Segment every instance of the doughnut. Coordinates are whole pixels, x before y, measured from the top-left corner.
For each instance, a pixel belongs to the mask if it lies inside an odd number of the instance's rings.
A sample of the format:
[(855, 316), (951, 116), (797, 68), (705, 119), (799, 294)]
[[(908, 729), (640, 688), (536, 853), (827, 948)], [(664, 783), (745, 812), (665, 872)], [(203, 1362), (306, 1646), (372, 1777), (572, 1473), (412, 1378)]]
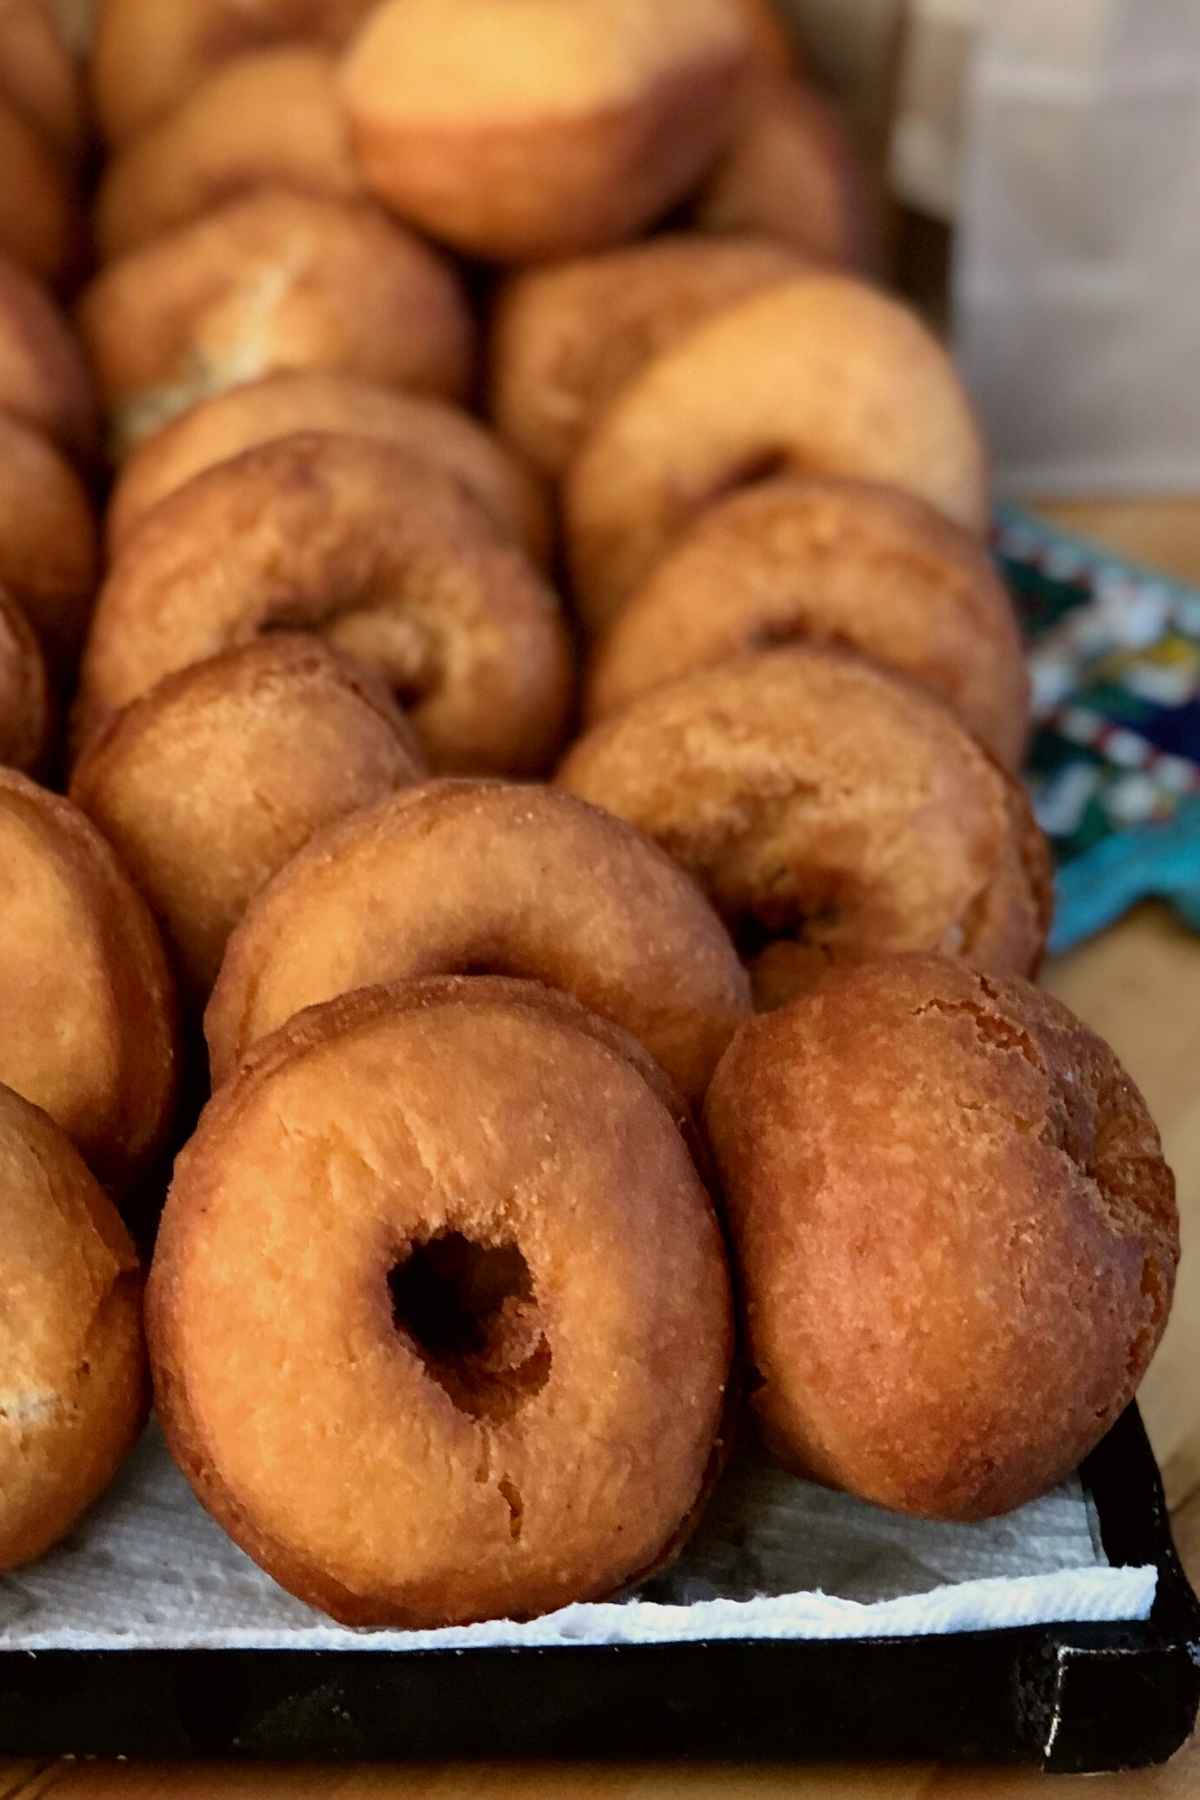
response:
[(732, 130), (750, 51), (746, 27), (725, 0), (507, 0), (386, 0), (371, 13), (345, 53), (341, 85), (354, 148), (368, 186), (395, 212), (470, 255), (501, 261), (527, 261), (602, 247), (633, 236), (680, 199), (711, 164)]
[(72, 1140), (99, 1180), (122, 1187), (145, 1168), (160, 1148), (173, 1108), (176, 1080), (174, 999), (162, 946), (150, 914), (108, 844), (76, 806), (9, 769), (0, 771), (0, 1081), (45, 1110)]
[(46, 668), (35, 633), (18, 603), (0, 586), (0, 765), (29, 771), (37, 768), (46, 757), (52, 726), (52, 710)]
[(100, 595), (82, 670), (76, 741), (167, 674), (273, 630), (309, 628), (381, 672), (405, 708), (435, 770), (535, 774), (549, 765), (562, 741), (573, 682), (569, 639), (557, 600), (535, 568), (454, 479), (394, 445), (378, 440), (302, 432), (250, 450), (198, 475), (155, 507), (126, 544)]
[(831, 104), (808, 82), (775, 73), (757, 73), (740, 124), (724, 154), (692, 203), (691, 216), (698, 229), (716, 232), (760, 233), (795, 245), (801, 251), (828, 262), (856, 267), (872, 261), (873, 219), (863, 171), (841, 120)]
[(41, 283), (11, 259), (0, 254), (0, 412), (14, 415), (40, 428), (70, 453), (91, 457), (98, 446), (98, 419), (95, 395), (85, 361), (64, 316)]
[(94, 35), (94, 15), (98, 6), (104, 4), (106, 0), (48, 0), (49, 8), (65, 47), (78, 60), (84, 60), (90, 53)]
[(87, 124), (83, 90), (79, 71), (45, 0), (0, 0), (0, 93), (67, 161), (78, 161), (87, 142)]
[(828, 474), (875, 481), (916, 494), (962, 527), (983, 533), (987, 517), (987, 478), (983, 444), (958, 377), (943, 349), (905, 306), (847, 275), (814, 269), (752, 295), (699, 324), (630, 381), (598, 421), (567, 473), (564, 515), (578, 604), (585, 621), (597, 627), (609, 619), (677, 533), (711, 500), (771, 473)]
[(797, 66), (798, 54), (789, 29), (775, 0), (734, 0), (751, 42), (751, 47), (755, 62), (787, 72)]
[(386, 384), (460, 397), (470, 381), (473, 327), (457, 275), (437, 252), (365, 203), (352, 204), (267, 186), (236, 197), (120, 259), (92, 280), (79, 305), (79, 325), (113, 423), (118, 452), (204, 398), (281, 369), (318, 368), (347, 371)]
[(501, 285), (493, 317), (489, 359), (489, 408), (500, 432), (546, 475), (559, 479), (596, 418), (640, 368), (703, 318), (761, 288), (794, 275), (803, 264), (787, 246), (762, 239), (715, 239), (679, 232), (642, 243), (514, 273)]
[(430, 396), (413, 395), (347, 376), (318, 371), (284, 372), (225, 392), (181, 415), (133, 451), (122, 467), (107, 510), (107, 535), (110, 554), (118, 552), (138, 520), (156, 503), (198, 473), (245, 450), (301, 430), (383, 438), (422, 457), (458, 480), (499, 526), (518, 539), (539, 563), (548, 561), (552, 531), (549, 504), (542, 486), (520, 460), (462, 409)]
[(421, 776), (423, 765), (413, 738), (382, 684), (310, 635), (279, 634), (180, 670), (120, 713), (75, 767), (69, 795), (112, 843), (157, 917), (186, 988), (204, 998), (215, 980), (227, 938), (253, 896), (319, 828)]
[(177, 107), (224, 63), (248, 53), (288, 44), (304, 44), (337, 50), (376, 0), (187, 0), (187, 4), (164, 0), (100, 0), (91, 59), (92, 90), (103, 134), (110, 145), (122, 145)]
[(591, 729), (571, 748), (556, 778), (565, 787), (636, 825), (696, 876), (751, 961), (757, 1001), (768, 1007), (804, 990), (825, 961), (889, 950), (932, 949), (1002, 973), (1031, 973), (1040, 958), (1049, 921), (1050, 882), (1047, 852), (1023, 791), (939, 701), (888, 671), (828, 647), (790, 646), (739, 657), (655, 689)]
[(268, 181), (340, 199), (353, 199), (362, 192), (337, 102), (333, 63), (329, 53), (298, 44), (244, 55), (222, 65), (171, 114), (142, 132), (110, 162), (99, 187), (94, 224), (97, 249), (102, 261), (121, 256), (237, 193)]
[(433, 1627), (499, 1616), (521, 1618), (623, 1589), (676, 1554), (711, 1480), (731, 1363), (731, 1304), (719, 1226), (672, 1116), (631, 1059), (539, 998), (423, 996), (419, 989), (364, 989), (306, 1013), (270, 1038), (214, 1098), (177, 1166), (149, 1281), (148, 1324), (157, 1403), (169, 1446), (201, 1501), (241, 1546), (288, 1590), (347, 1624)]
[(222, 1081), (256, 1042), (303, 1008), (359, 986), (444, 974), (490, 972), (531, 978), (573, 994), (591, 1010), (620, 1024), (651, 1051), (687, 1099), (698, 1100), (734, 1029), (750, 1010), (749, 987), (727, 933), (692, 881), (650, 842), (621, 822), (554, 789), (457, 779), (408, 788), (324, 831), (258, 896), (232, 940), (205, 1019), (214, 1081)]
[(1109, 1048), (1057, 1001), (1018, 978), (989, 978), (959, 963), (921, 954), (830, 968), (811, 993), (743, 1029), (718, 1068), (704, 1110), (724, 1186), (744, 1301), (749, 1350), (758, 1378), (752, 1400), (774, 1453), (791, 1470), (904, 1513), (974, 1521), (1015, 1508), (1070, 1475), (1130, 1401), (1166, 1325), (1180, 1245), (1173, 1182), (1143, 1100)]
[(0, 410), (0, 582), (20, 604), (39, 637), (52, 668), (61, 676), (71, 668), (79, 651), (98, 578), (98, 557), (95, 520), (89, 496), (74, 470), (41, 432)]
[(595, 646), (590, 666), (585, 710), (595, 720), (651, 688), (739, 653), (795, 641), (840, 644), (891, 667), (938, 694), (1006, 766), (1019, 765), (1029, 724), (1029, 688), (1020, 635), (1008, 593), (983, 545), (914, 498), (892, 489), (846, 481), (784, 477), (763, 482), (715, 503), (672, 545)]
[(7, 1571), (38, 1558), (63, 1537), (106, 1488), (138, 1436), (147, 1412), (149, 1386), (141, 1318), (142, 1284), (134, 1247), (111, 1201), (52, 1119), (8, 1088), (0, 1086), (0, 1153), (5, 1207), (4, 1304), (0, 1321), (0, 1570)]
[(0, 251), (48, 282), (61, 283), (76, 271), (83, 246), (83, 223), (69, 173), (46, 138), (0, 90)]

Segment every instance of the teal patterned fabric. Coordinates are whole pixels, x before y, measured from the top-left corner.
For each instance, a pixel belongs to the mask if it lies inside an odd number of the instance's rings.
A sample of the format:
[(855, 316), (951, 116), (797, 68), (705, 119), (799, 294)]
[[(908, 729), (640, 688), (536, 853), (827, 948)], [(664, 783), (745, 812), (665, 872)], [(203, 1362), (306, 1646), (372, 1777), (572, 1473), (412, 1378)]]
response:
[(1026, 776), (1039, 820), (1052, 842), (1057, 862), (1057, 903), (1050, 948), (1059, 952), (1106, 927), (1142, 897), (1157, 896), (1169, 901), (1188, 924), (1200, 931), (1200, 592), (1132, 564), (1008, 506), (997, 513), (993, 546), (1016, 601), (1030, 645), (1035, 725)]

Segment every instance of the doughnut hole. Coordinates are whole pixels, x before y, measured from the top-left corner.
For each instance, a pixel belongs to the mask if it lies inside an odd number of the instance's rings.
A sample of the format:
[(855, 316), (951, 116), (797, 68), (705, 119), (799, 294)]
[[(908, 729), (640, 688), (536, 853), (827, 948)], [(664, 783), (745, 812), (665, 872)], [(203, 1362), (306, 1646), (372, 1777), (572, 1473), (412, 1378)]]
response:
[(475, 1241), (457, 1231), (446, 1231), (422, 1243), (413, 1243), (387, 1276), (394, 1326), (458, 1409), (475, 1419), (495, 1424), (508, 1420), (543, 1388), (549, 1377), (552, 1358), (528, 1264), (515, 1242), (488, 1244)]

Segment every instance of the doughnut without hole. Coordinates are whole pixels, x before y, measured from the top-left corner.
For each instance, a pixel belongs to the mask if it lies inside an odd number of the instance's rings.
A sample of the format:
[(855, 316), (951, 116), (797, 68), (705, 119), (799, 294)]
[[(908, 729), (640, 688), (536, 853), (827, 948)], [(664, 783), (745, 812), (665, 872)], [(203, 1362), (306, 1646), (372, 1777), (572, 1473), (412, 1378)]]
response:
[(57, 284), (65, 281), (78, 270), (84, 239), (83, 221), (70, 173), (43, 134), (0, 91), (0, 251), (43, 280)]
[(73, 668), (84, 634), (98, 578), (98, 554), (95, 519), (90, 499), (78, 475), (41, 432), (0, 410), (0, 583), (16, 598), (37, 633), (53, 670), (61, 678)]
[(752, 1359), (759, 1379), (752, 1399), (776, 1455), (791, 1470), (903, 1512), (968, 1521), (1011, 1510), (1070, 1475), (1131, 1400), (1166, 1324), (1180, 1245), (1172, 1179), (1144, 1103), (1109, 1048), (1056, 1001), (1019, 979), (985, 977), (959, 963), (913, 955), (829, 970), (808, 996), (744, 1029), (717, 1070), (704, 1110), (729, 1209)]
[(48, 749), (53, 714), (44, 660), (35, 634), (19, 604), (0, 587), (0, 764), (28, 772), (39, 767)]
[(694, 874), (751, 960), (759, 1005), (777, 1004), (805, 988), (827, 959), (894, 949), (933, 949), (1000, 972), (1029, 973), (1040, 959), (1049, 920), (1050, 882), (1047, 852), (1023, 791), (939, 701), (893, 674), (845, 653), (809, 647), (788, 647), (737, 658), (655, 689), (588, 731), (570, 750), (556, 778), (563, 786), (637, 825)]
[(653, 1053), (688, 1100), (698, 1100), (737, 1023), (750, 1012), (749, 987), (726, 931), (692, 881), (651, 843), (620, 821), (553, 789), (490, 782), (442, 781), (404, 791), (320, 834), (262, 893), (235, 934), (205, 1019), (213, 1077), (223, 1081), (250, 1046), (306, 1006), (360, 986), (401, 979), (483, 971), (531, 978), (572, 993), (590, 1009), (624, 1026)]
[(0, 0), (0, 94), (41, 133), (61, 156), (72, 162), (79, 160), (87, 140), (87, 123), (83, 85), (78, 67), (45, 0)]
[(41, 283), (11, 258), (0, 255), (0, 412), (14, 415), (40, 428), (72, 454), (91, 456), (97, 448), (98, 424), (96, 400), (89, 372), (78, 344), (62, 312)]
[(731, 1307), (719, 1227), (673, 1117), (630, 1059), (535, 996), (422, 1000), (419, 989), (363, 989), (307, 1013), (275, 1034), (215, 1097), (178, 1165), (151, 1273), (148, 1319), (158, 1407), (171, 1449), (203, 1503), (246, 1550), (289, 1590), (347, 1623), (419, 1627), (534, 1614), (622, 1589), (676, 1553), (711, 1479), (731, 1359)]

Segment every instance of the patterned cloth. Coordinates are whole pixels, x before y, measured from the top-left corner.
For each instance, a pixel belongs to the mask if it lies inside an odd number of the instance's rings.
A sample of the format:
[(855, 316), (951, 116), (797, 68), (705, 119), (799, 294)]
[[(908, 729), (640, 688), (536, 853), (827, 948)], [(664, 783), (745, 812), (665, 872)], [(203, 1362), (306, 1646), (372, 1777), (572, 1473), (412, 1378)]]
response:
[(1035, 729), (1026, 776), (1040, 823), (1051, 839), (1058, 865), (1056, 910), (1050, 949), (1063, 950), (1106, 927), (1142, 897), (1159, 896), (1170, 902), (1189, 925), (1200, 931), (1200, 592), (1129, 563), (1009, 506), (997, 512), (993, 546), (1013, 592), (1030, 643)]

